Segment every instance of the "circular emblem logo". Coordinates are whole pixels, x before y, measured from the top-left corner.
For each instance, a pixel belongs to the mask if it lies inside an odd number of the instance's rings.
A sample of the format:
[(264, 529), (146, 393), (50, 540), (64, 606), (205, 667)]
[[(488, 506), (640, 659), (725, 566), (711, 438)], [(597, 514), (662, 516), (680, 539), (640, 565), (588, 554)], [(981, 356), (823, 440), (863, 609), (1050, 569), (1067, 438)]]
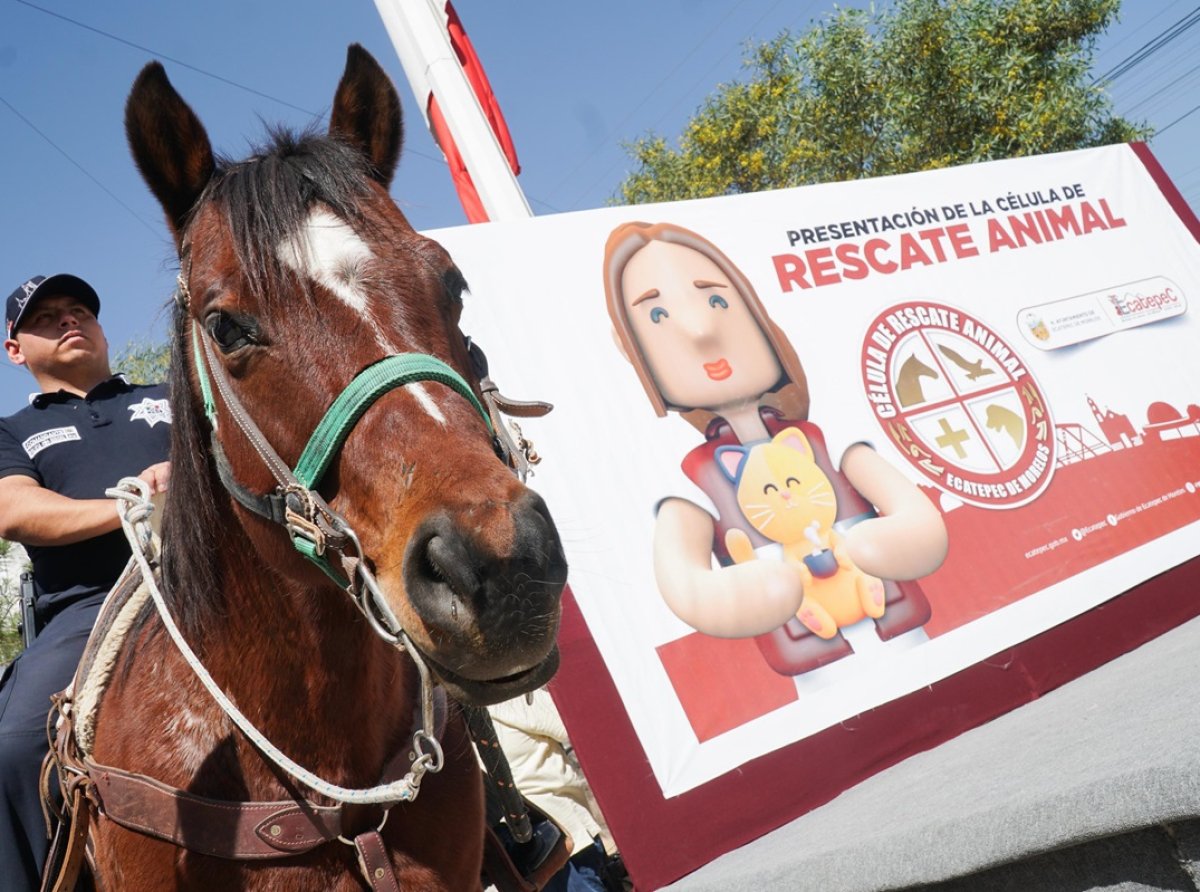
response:
[(896, 305), (879, 314), (868, 329), (861, 355), (864, 388), (886, 436), (918, 471), (940, 488), (971, 504), (987, 508), (1013, 508), (1033, 500), (1050, 482), (1055, 462), (1054, 427), (1042, 391), (1019, 355), (991, 327), (960, 309), (937, 303), (915, 301)]

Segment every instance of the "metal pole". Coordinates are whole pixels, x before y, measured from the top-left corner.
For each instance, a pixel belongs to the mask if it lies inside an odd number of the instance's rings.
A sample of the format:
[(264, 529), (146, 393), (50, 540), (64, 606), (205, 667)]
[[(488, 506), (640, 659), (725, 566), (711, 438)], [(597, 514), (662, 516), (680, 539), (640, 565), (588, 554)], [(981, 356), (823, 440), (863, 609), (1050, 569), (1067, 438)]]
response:
[(494, 220), (520, 219), (534, 216), (450, 44), (443, 8), (434, 0), (375, 0), (376, 6), (395, 47), (421, 111), (428, 126), (427, 109), (430, 92), (435, 96), (489, 219)]

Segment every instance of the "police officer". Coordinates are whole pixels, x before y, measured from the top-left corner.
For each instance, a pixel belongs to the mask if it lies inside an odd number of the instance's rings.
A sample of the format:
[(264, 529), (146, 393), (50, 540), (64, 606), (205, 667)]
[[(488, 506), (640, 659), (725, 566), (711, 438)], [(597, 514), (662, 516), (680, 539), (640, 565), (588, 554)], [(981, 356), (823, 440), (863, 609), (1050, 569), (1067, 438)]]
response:
[(29, 368), (39, 388), (27, 407), (0, 421), (0, 536), (24, 544), (34, 567), (38, 637), (6, 670), (0, 684), (0, 884), (6, 890), (36, 889), (49, 846), (37, 791), (39, 767), (47, 748), (45, 726), (51, 695), (69, 684), (102, 601), (130, 557), (113, 501), (103, 491), (125, 476), (140, 476), (156, 493), (165, 490), (169, 474), (167, 459), (171, 414), (164, 385), (136, 386), (111, 373), (105, 336), (97, 318), (101, 304), (94, 288), (73, 274), (29, 278), (7, 298), (5, 348), (11, 362)]

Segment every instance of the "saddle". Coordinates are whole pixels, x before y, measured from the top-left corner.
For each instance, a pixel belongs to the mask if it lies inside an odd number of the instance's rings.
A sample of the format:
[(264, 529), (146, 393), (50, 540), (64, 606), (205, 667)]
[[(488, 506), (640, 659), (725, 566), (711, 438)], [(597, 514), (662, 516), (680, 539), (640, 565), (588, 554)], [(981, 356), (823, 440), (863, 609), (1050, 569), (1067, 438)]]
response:
[[(270, 802), (230, 802), (214, 800), (167, 786), (151, 778), (96, 763), (91, 757), (98, 706), (121, 652), (126, 636), (150, 596), (132, 560), (104, 602), (71, 685), (54, 697), (46, 728), (51, 747), (42, 765), (40, 782), (43, 808), (51, 843), (40, 892), (69, 892), (90, 887), (83, 863), (90, 861), (89, 838), (93, 823), (102, 817), (130, 829), (202, 853), (223, 858), (257, 860), (284, 858), (311, 850), (344, 835), (360, 818), (361, 805), (318, 806), (299, 798)], [(570, 838), (552, 819), (526, 801), (516, 789), (485, 709), (461, 706), (484, 765), (489, 817), (499, 814), (516, 844), (506, 847), (493, 825), (485, 828), (484, 876), (500, 892), (538, 892), (570, 858)], [(372, 889), (397, 889), (386, 846), (377, 828), (354, 836), (360, 871)], [(438, 723), (444, 725), (448, 706), (442, 693)], [(56, 783), (63, 799), (60, 807), (52, 793)]]

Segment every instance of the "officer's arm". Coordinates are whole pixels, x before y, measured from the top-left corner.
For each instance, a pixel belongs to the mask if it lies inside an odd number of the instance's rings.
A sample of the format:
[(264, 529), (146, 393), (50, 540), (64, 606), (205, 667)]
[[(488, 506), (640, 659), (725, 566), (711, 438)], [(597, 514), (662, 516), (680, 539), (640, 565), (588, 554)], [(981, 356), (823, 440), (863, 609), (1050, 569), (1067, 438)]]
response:
[(112, 499), (75, 500), (44, 488), (33, 478), (22, 475), (12, 475), (0, 479), (0, 537), (34, 546), (67, 545), (100, 535), (120, 528), (115, 503)]
[[(67, 497), (45, 488), (32, 478), (24, 475), (11, 475), (0, 479), (0, 537), (29, 545), (42, 546), (71, 544), (118, 529), (120, 524), (114, 499), (79, 500)], [(161, 462), (147, 468), (137, 476), (149, 485), (151, 495), (165, 492), (169, 484), (170, 462)]]

